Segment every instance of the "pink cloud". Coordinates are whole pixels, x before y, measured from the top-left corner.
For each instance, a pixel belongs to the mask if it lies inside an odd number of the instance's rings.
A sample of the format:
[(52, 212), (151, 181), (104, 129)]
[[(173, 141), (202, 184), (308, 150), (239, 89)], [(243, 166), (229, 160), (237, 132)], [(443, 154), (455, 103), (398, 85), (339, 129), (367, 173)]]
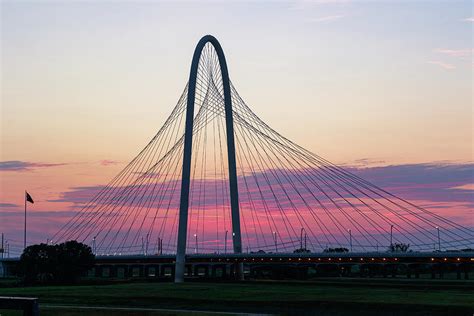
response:
[(120, 163), (119, 161), (111, 160), (101, 160), (99, 163), (103, 166), (107, 166), (119, 164)]
[(4, 161), (0, 162), (0, 171), (28, 171), (39, 168), (45, 168), (61, 166), (68, 165), (68, 163), (47, 163), (35, 162), (15, 161)]
[(451, 189), (463, 190), (467, 190), (474, 191), (474, 183), (469, 183), (471, 184), (466, 184), (454, 187)]
[[(354, 195), (340, 187), (337, 195), (332, 189), (339, 181), (329, 169), (294, 169), (288, 177), (285, 169), (268, 170), (251, 175), (239, 175), (240, 208), (244, 243), (253, 249), (272, 250), (273, 240), (272, 231), (278, 232), (279, 245), (289, 251), (295, 248), (300, 228), (304, 227), (310, 237), (313, 249), (320, 249), (327, 244), (346, 243), (346, 228), (351, 227), (354, 239), (366, 244), (363, 233), (369, 233), (381, 242), (381, 246), (386, 244), (387, 228), (391, 222), (397, 227), (397, 239), (403, 240), (407, 234), (418, 244), (417, 238), (431, 242), (409, 225), (416, 225), (429, 231), (434, 229), (418, 218), (419, 210), (412, 213), (386, 202), (386, 196), (364, 195), (346, 185)], [(70, 237), (90, 238), (99, 231), (101, 240), (115, 248), (115, 236), (140, 250), (140, 242), (144, 227), (157, 230), (152, 240), (164, 236), (170, 241), (169, 250), (174, 251), (176, 236), (176, 220), (179, 207), (180, 179), (167, 180), (144, 177), (144, 184), (118, 187), (116, 192), (105, 193), (105, 200), (98, 200), (85, 209), (85, 219), (97, 221), (95, 224), (80, 226), (76, 233), (73, 229)], [(472, 205), (472, 194), (466, 189), (472, 182), (473, 164), (437, 164), (433, 163), (390, 166), (346, 168), (351, 172), (421, 206), (469, 227)], [(192, 180), (189, 215), (189, 230), (191, 235), (196, 233), (199, 237), (199, 248), (213, 250), (219, 247), (222, 251), (222, 242), (225, 230), (231, 232), (229, 201), (226, 190), (228, 181), (211, 179), (201, 180)], [(104, 188), (100, 187), (79, 187), (63, 194), (56, 202), (72, 202), (80, 205), (90, 200)], [(397, 201), (404, 207), (410, 207), (405, 202)], [(357, 222), (363, 222), (365, 226), (357, 226)], [(83, 220), (72, 225), (83, 225)], [(381, 207), (379, 203), (384, 204), (390, 208)], [(371, 208), (379, 209), (376, 214)], [(193, 247), (192, 237), (189, 246)]]
[(447, 70), (451, 70), (457, 68), (452, 64), (447, 63), (440, 61), (427, 61), (428, 64), (431, 64), (436, 65), (442, 68)]
[(471, 56), (474, 51), (474, 49), (436, 49), (435, 52), (442, 54), (449, 55), (447, 56), (459, 58), (463, 57), (467, 57)]
[[(311, 249), (320, 250), (328, 244), (336, 246), (338, 242), (347, 245), (345, 228), (351, 228), (354, 240), (363, 244), (368, 244), (354, 222), (366, 223), (360, 230), (366, 231), (380, 240), (379, 246), (381, 250), (386, 246), (387, 228), (391, 227), (363, 203), (380, 209), (380, 213), (397, 227), (396, 239), (404, 240), (402, 233), (413, 232), (412, 227), (404, 226), (404, 221), (387, 210), (377, 206), (377, 202), (386, 203), (379, 196), (371, 199), (358, 194), (359, 199), (340, 189), (341, 196), (337, 196), (320, 178), (324, 176), (333, 187), (337, 179), (331, 180), (330, 172), (315, 168), (295, 171), (286, 180), (284, 168), (258, 172), (253, 176), (247, 171), (238, 174), (243, 242), (252, 251), (258, 250), (273, 251), (274, 245), (272, 231), (278, 232), (279, 250), (293, 251), (298, 245), (298, 238), (301, 227), (306, 229)], [(73, 225), (84, 225), (77, 235), (89, 243), (96, 232), (101, 232), (99, 238), (106, 246), (117, 233), (116, 247), (125, 238), (124, 244), (131, 247), (128, 251), (140, 252), (142, 237), (146, 236), (147, 230), (153, 227), (150, 239), (150, 248), (155, 247), (158, 236), (166, 239), (164, 247), (171, 252), (175, 250), (180, 181), (175, 178), (164, 180), (166, 173), (155, 177), (145, 177), (142, 187), (121, 186), (99, 210), (100, 203), (86, 210), (88, 216)], [(472, 191), (468, 190), (472, 184), (473, 164), (453, 164), (443, 163), (373, 166), (370, 159), (361, 159), (358, 166), (346, 167), (347, 170), (387, 190), (435, 213), (467, 227), (472, 227)], [(200, 251), (222, 251), (225, 231), (232, 232), (228, 194), (224, 189), (228, 188), (228, 182), (220, 179), (194, 180), (191, 185), (191, 203), (189, 219), (190, 236), (198, 234)], [(63, 224), (68, 222), (86, 202), (91, 201), (104, 187), (83, 186), (59, 194), (56, 199), (49, 198), (44, 209), (38, 209), (41, 204), (32, 205), (29, 209), (31, 228), (29, 234), (31, 242), (43, 241), (53, 236)], [(0, 218), (5, 219), (7, 237), (19, 239), (18, 247), (22, 246), (21, 224), (22, 212), (13, 207), (0, 209)], [(345, 211), (346, 217), (320, 190), (325, 190)], [(417, 225), (424, 225), (415, 217), (400, 211), (405, 219)], [(364, 217), (369, 217), (383, 228), (375, 229)], [(308, 174), (322, 189), (316, 188), (303, 173)], [(194, 240), (191, 236), (188, 251), (193, 252)], [(335, 217), (343, 228), (341, 233), (334, 221)], [(447, 239), (447, 228), (443, 227), (442, 238)], [(231, 235), (228, 239), (228, 251), (232, 248)], [(315, 200), (310, 191), (318, 196), (319, 202)], [(98, 222), (85, 225), (91, 219)], [(286, 197), (284, 190), (289, 194), (290, 200)], [(130, 227), (129, 236), (124, 236)], [(100, 221), (96, 214), (102, 214)], [(422, 235), (414, 235), (424, 240)], [(303, 198), (309, 205), (305, 205)]]

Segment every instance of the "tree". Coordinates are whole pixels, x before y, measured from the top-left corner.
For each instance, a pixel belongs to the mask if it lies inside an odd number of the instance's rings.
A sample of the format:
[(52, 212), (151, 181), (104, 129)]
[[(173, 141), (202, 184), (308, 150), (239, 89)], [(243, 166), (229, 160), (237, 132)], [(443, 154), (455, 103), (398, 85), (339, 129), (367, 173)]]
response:
[(94, 265), (94, 256), (90, 247), (76, 241), (69, 241), (56, 245), (47, 245), (45, 244), (33, 245), (26, 248), (20, 258), (20, 268), (26, 283), (34, 283), (38, 282), (45, 283), (51, 282), (60, 283), (72, 283), (78, 280), (80, 276)]
[(25, 248), (21, 256), (19, 265), (21, 273), (23, 274), (25, 283), (47, 282), (53, 279), (54, 265), (51, 260), (53, 256), (53, 246), (49, 246), (43, 243), (42, 244), (29, 246), (30, 247)]
[(399, 243), (395, 243), (390, 245), (388, 251), (391, 252), (407, 252), (410, 246), (410, 244)]
[(296, 249), (292, 252), (295, 253), (310, 253), (312, 252), (308, 249), (304, 248), (300, 248)]
[(259, 250), (256, 252), (252, 251), (249, 253), (254, 254), (263, 254), (267, 253), (263, 250)]
[(322, 251), (325, 253), (342, 253), (349, 252), (349, 250), (348, 249), (343, 247), (338, 247), (340, 248), (327, 248)]

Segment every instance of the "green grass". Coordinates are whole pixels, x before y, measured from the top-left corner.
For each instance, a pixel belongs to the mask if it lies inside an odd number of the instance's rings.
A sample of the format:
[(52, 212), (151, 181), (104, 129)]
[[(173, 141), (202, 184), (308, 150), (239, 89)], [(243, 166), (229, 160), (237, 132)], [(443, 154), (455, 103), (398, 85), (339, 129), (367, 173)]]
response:
[(116, 306), (159, 308), (192, 309), (230, 311), (276, 312), (282, 309), (307, 308), (318, 308), (322, 306), (332, 306), (349, 310), (355, 306), (362, 306), (380, 308), (397, 306), (403, 309), (419, 310), (456, 310), (468, 313), (474, 312), (474, 284), (470, 282), (438, 281), (428, 281), (416, 282), (408, 280), (404, 281), (376, 280), (346, 280), (337, 281), (331, 280), (321, 280), (313, 282), (272, 282), (218, 283), (197, 283), (191, 282), (182, 284), (164, 283), (131, 283), (107, 285), (51, 286), (16, 288), (0, 288), (0, 296), (22, 296), (39, 297), (40, 305)]

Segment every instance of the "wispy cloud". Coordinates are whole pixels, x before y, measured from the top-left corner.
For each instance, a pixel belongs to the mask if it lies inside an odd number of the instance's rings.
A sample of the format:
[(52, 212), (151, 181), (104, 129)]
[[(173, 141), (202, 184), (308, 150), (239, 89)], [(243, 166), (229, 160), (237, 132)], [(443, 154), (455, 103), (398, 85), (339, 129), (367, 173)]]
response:
[(102, 160), (98, 162), (103, 166), (107, 166), (114, 165), (121, 163), (119, 161), (111, 160)]
[[(473, 205), (472, 196), (474, 164), (435, 163), (377, 166), (366, 164), (369, 159), (363, 159), (361, 165), (355, 166), (346, 166), (347, 170), (392, 192), (413, 200), (422, 200), (436, 202), (458, 202)], [(149, 207), (157, 207), (158, 203), (152, 197), (156, 192), (154, 183), (142, 184), (142, 189), (131, 186), (118, 188), (116, 196), (120, 198), (113, 199), (111, 195), (109, 203), (117, 203), (134, 204), (138, 201), (129, 201), (122, 197), (140, 195), (143, 200), (150, 201)], [(104, 186), (87, 186), (83, 187), (74, 187), (69, 191), (63, 192), (58, 199), (47, 200), (49, 202), (70, 202), (77, 206), (88, 202), (102, 190)], [(206, 204), (203, 200), (197, 201), (199, 194), (195, 193), (193, 203), (198, 203), (203, 205), (214, 206), (217, 201), (215, 194), (217, 188), (223, 188), (226, 184), (224, 180), (208, 179), (204, 180), (192, 180), (191, 191), (200, 189), (200, 183), (208, 192), (206, 196)], [(262, 193), (270, 202), (273, 198), (270, 193), (267, 181), (273, 183), (275, 177), (273, 173), (278, 171), (273, 170), (255, 175), (258, 179)], [(248, 196), (247, 191), (251, 194), (256, 193), (255, 180), (249, 177), (245, 180), (239, 175), (239, 184), (242, 189), (241, 196), (242, 203), (247, 203)], [(178, 208), (179, 202), (179, 194), (175, 194), (170, 190), (166, 191), (161, 195), (162, 203)], [(179, 180), (164, 181), (165, 187), (179, 189)], [(273, 191), (278, 195), (280, 185), (290, 185), (279, 178), (278, 185), (274, 185)], [(294, 201), (298, 201), (298, 196), (288, 188), (289, 195), (295, 194)], [(305, 170), (318, 175), (319, 170)], [(302, 180), (294, 178), (295, 183)], [(307, 186), (312, 186), (308, 181)]]
[(309, 22), (318, 23), (323, 22), (330, 22), (338, 20), (346, 16), (344, 15), (330, 15), (326, 16), (309, 19), (306, 21)]
[(474, 22), (474, 17), (469, 17), (464, 19), (461, 21), (468, 22), (472, 22), (470, 23)]
[(440, 61), (427, 61), (428, 64), (431, 64), (436, 65), (442, 68), (447, 70), (451, 70), (456, 68), (453, 64), (447, 63)]
[(18, 207), (19, 205), (11, 203), (1, 203), (0, 201), (0, 208), (11, 208)]
[(291, 10), (304, 10), (314, 6), (323, 5), (345, 4), (346, 4), (353, 1), (354, 0), (299, 0), (301, 1), (297, 1), (293, 2), (289, 8)]
[(435, 49), (435, 52), (442, 54), (449, 55), (447, 56), (459, 58), (464, 57), (468, 57), (472, 55), (474, 51), (474, 49), (470, 48), (472, 49)]
[(469, 183), (471, 184), (467, 184), (459, 186), (457, 186), (450, 189), (463, 190), (467, 190), (474, 191), (474, 183)]
[[(323, 238), (324, 230), (311, 232), (310, 229), (317, 227), (319, 222), (325, 223), (326, 230), (337, 233), (337, 225), (331, 221), (341, 222), (341, 225), (351, 227), (353, 221), (367, 220), (366, 214), (372, 214), (371, 206), (380, 211), (372, 218), (377, 226), (386, 225), (386, 221), (378, 220), (381, 216), (397, 227), (405, 227), (407, 231), (412, 230), (405, 225), (408, 220), (414, 226), (425, 225), (419, 218), (406, 213), (408, 204), (390, 196), (391, 203), (387, 204), (387, 196), (379, 190), (369, 192), (362, 187), (354, 188), (348, 185), (343, 185), (339, 177), (333, 178), (334, 170), (315, 168), (309, 169), (291, 170), (292, 175), (288, 175), (287, 170), (279, 169), (268, 170), (245, 176), (238, 176), (241, 218), (247, 221), (248, 226), (243, 224), (245, 238), (252, 238), (253, 234), (267, 235), (271, 241), (272, 231), (278, 230), (283, 240), (292, 240), (291, 232), (285, 233), (285, 226), (297, 217), (303, 219), (309, 232)], [(472, 190), (467, 190), (473, 179), (474, 164), (427, 163), (373, 167), (353, 167), (346, 170), (420, 206), (425, 207), (462, 225), (472, 226)], [(140, 186), (117, 187), (117, 192), (104, 193), (106, 199), (96, 199), (83, 210), (90, 219), (100, 215), (104, 223), (116, 223), (112, 220), (119, 218), (123, 226), (131, 227), (126, 231), (136, 236), (140, 235), (141, 227), (134, 222), (136, 218), (145, 227), (151, 227), (161, 221), (163, 230), (160, 236), (173, 236), (175, 228), (169, 221), (177, 216), (179, 209), (180, 179), (169, 181), (159, 182), (159, 189), (152, 183), (145, 183)], [(215, 237), (216, 218), (229, 210), (228, 199), (223, 199), (219, 192), (229, 184), (223, 179), (191, 180), (190, 205), (192, 213), (199, 209), (202, 217), (190, 215), (189, 227), (200, 227), (200, 219), (203, 224), (200, 240), (208, 242)], [(104, 187), (98, 186), (71, 188), (71, 191), (63, 192), (55, 202), (71, 202), (77, 207), (71, 210), (71, 217), (83, 205), (91, 200)], [(105, 229), (90, 221), (83, 228), (92, 234)], [(58, 219), (54, 213), (49, 218), (57, 221), (56, 227), (48, 230), (54, 231), (60, 223), (67, 220), (67, 214), (61, 215)], [(252, 228), (252, 218), (263, 221), (259, 233), (257, 227)], [(259, 244), (255, 240), (247, 239), (246, 243), (252, 247)], [(414, 230), (412, 234), (423, 240), (423, 236)], [(369, 233), (378, 233), (369, 226), (363, 228), (369, 230)], [(161, 188), (162, 183), (171, 190)], [(37, 221), (46, 218), (37, 216)], [(268, 219), (268, 225), (263, 224)], [(8, 210), (0, 211), (5, 214)], [(382, 208), (381, 203), (387, 206)]]
[(0, 164), (0, 171), (28, 171), (39, 168), (45, 168), (61, 166), (67, 165), (67, 163), (45, 163), (37, 162), (15, 161), (1, 161)]
[(386, 164), (386, 161), (378, 159), (366, 158), (362, 158), (360, 159), (355, 160), (351, 163), (347, 164), (342, 164), (341, 166), (350, 168), (373, 167)]

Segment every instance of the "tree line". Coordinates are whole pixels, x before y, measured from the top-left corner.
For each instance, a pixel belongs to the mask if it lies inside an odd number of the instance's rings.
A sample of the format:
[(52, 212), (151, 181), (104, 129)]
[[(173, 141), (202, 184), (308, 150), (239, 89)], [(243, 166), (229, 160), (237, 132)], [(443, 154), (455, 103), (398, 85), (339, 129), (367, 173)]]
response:
[(29, 284), (40, 283), (75, 283), (85, 273), (93, 267), (95, 257), (90, 247), (82, 243), (73, 240), (58, 244), (38, 244), (27, 247), (21, 255), (20, 260), (19, 269), (25, 283)]

